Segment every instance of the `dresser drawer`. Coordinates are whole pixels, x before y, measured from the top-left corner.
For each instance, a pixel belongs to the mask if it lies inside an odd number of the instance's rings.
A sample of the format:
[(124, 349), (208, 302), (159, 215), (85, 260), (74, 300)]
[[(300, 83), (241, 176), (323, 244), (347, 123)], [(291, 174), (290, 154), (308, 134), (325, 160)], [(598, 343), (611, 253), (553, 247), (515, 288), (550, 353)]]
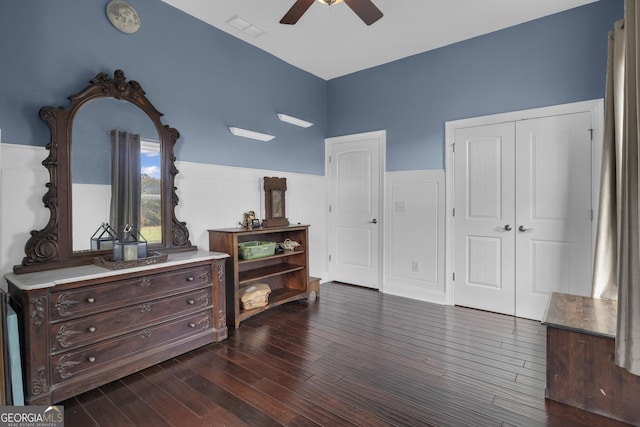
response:
[(51, 317), (52, 321), (77, 317), (138, 303), (143, 303), (151, 299), (167, 296), (198, 288), (211, 283), (212, 273), (210, 264), (168, 271), (161, 273), (153, 273), (103, 284), (89, 285), (81, 288), (51, 293)]
[(132, 354), (136, 354), (161, 350), (166, 345), (181, 340), (185, 340), (194, 335), (211, 328), (213, 324), (212, 309), (208, 309), (203, 311), (168, 322), (105, 341), (73, 351), (65, 352), (51, 358), (53, 383), (59, 383), (71, 378), (100, 370), (104, 366), (108, 366), (131, 357)]
[(181, 294), (176, 296), (139, 303), (128, 307), (95, 315), (83, 317), (78, 319), (53, 324), (51, 328), (51, 352), (56, 353), (69, 350), (83, 345), (87, 345), (107, 338), (122, 334), (154, 324), (202, 310), (212, 305), (212, 287), (208, 286), (205, 288)]

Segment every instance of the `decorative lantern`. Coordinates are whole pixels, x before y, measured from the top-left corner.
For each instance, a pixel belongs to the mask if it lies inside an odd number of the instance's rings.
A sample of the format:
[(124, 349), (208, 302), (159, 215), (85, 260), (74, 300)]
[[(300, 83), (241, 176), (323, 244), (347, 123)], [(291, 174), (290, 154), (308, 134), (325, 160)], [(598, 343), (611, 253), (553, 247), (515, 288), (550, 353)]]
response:
[(91, 250), (97, 250), (112, 249), (115, 241), (118, 237), (116, 231), (107, 223), (103, 223), (96, 231), (93, 235), (90, 240), (90, 246)]
[(113, 261), (129, 261), (147, 257), (147, 242), (133, 225), (127, 225), (120, 234), (113, 245)]

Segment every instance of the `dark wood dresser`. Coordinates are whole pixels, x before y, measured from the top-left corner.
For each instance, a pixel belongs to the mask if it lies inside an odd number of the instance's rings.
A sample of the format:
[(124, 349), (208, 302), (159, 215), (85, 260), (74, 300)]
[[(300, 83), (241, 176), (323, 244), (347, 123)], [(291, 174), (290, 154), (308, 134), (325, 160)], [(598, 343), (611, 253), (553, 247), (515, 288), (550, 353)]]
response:
[(25, 399), (27, 405), (46, 405), (58, 402), (204, 345), (227, 338), (225, 302), (225, 254), (205, 251), (189, 251), (170, 254), (166, 263), (116, 270), (110, 270), (92, 265), (16, 275), (12, 272), (6, 275), (11, 304), (19, 316)]
[(559, 293), (552, 293), (543, 322), (547, 330), (547, 369), (546, 398), (635, 425), (640, 425), (640, 378), (615, 365), (615, 341), (617, 317), (617, 301)]

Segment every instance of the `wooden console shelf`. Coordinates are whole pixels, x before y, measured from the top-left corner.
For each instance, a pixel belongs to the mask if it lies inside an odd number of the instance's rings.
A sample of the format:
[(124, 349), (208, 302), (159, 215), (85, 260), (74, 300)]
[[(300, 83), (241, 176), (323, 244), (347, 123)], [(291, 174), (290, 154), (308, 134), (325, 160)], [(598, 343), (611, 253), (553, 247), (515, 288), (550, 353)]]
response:
[(239, 272), (239, 284), (241, 285), (253, 282), (257, 280), (265, 279), (269, 277), (280, 275), (300, 270), (305, 268), (305, 266), (284, 263), (282, 264), (272, 265), (264, 267), (261, 267), (251, 270)]
[[(310, 297), (318, 297), (319, 288), (315, 280), (310, 280), (308, 265), (308, 225), (291, 225), (283, 227), (273, 227), (250, 230), (235, 228), (208, 230), (209, 236), (209, 250), (219, 252), (227, 253), (231, 256), (226, 262), (226, 272), (227, 324), (239, 328), (240, 322), (271, 308), (286, 303)], [(238, 243), (253, 241), (268, 241), (280, 243), (288, 238), (301, 244), (294, 250), (254, 259), (244, 260), (239, 258), (238, 251)], [(267, 283), (271, 289), (268, 305), (250, 310), (243, 310), (240, 306), (239, 293), (241, 289), (257, 282)]]

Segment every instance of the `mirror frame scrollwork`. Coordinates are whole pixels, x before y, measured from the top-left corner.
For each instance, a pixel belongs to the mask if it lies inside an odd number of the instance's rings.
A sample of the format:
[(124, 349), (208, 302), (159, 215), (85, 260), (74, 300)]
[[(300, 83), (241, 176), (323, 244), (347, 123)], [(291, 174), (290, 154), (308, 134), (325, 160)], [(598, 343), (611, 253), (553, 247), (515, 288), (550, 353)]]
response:
[(179, 131), (161, 122), (162, 114), (150, 102), (140, 84), (133, 80), (127, 81), (123, 70), (115, 70), (113, 79), (106, 73), (99, 73), (84, 90), (67, 98), (72, 102), (68, 108), (47, 106), (40, 109), (40, 118), (48, 124), (51, 134), (51, 140), (47, 147), (49, 155), (42, 163), (49, 172), (50, 180), (46, 185), (48, 189), (42, 199), (45, 207), (50, 210), (50, 217), (46, 226), (40, 230), (33, 230), (25, 246), (25, 255), (21, 265), (14, 266), (14, 272), (18, 274), (80, 265), (91, 264), (94, 257), (104, 255), (110, 251), (73, 251), (72, 232), (72, 198), (71, 157), (73, 120), (78, 110), (89, 101), (102, 98), (112, 98), (132, 103), (144, 111), (154, 124), (159, 136), (161, 160), (161, 212), (162, 243), (150, 245), (150, 249), (165, 252), (195, 250), (189, 239), (189, 233), (185, 222), (178, 221), (174, 212), (179, 200), (176, 194), (175, 179), (178, 171), (175, 165), (174, 146), (179, 136)]

